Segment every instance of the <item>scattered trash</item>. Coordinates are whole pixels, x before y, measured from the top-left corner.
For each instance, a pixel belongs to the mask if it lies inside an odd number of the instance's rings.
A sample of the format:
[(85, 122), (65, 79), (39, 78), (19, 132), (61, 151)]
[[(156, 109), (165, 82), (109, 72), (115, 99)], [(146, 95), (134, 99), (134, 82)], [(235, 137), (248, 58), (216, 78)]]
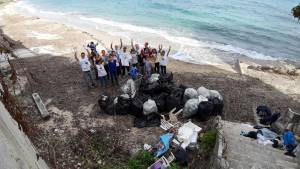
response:
[(148, 144), (144, 144), (144, 149), (145, 151), (149, 151), (152, 147), (152, 146)]
[(160, 157), (165, 154), (168, 150), (169, 149), (170, 141), (173, 138), (174, 134), (172, 133), (169, 133), (165, 134), (161, 136), (160, 137), (160, 142), (158, 146), (159, 146), (158, 150), (155, 154), (156, 157)]
[(184, 124), (183, 125), (183, 126), (178, 129), (178, 133), (177, 137), (180, 142), (182, 142), (181, 147), (185, 149), (191, 143), (196, 143), (197, 141), (198, 133), (202, 130), (201, 128), (190, 121)]
[(95, 131), (97, 130), (93, 129), (88, 130), (93, 134), (97, 132)]

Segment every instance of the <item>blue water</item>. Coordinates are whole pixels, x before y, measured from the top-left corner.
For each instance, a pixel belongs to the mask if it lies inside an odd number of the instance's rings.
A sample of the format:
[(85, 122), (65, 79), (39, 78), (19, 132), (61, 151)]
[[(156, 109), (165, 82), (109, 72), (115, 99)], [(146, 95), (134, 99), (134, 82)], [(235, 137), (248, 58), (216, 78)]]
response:
[(52, 11), (51, 15), (60, 14), (63, 16), (68, 15), (72, 15), (75, 21), (82, 20), (82, 23), (93, 22), (96, 28), (101, 28), (103, 25), (106, 30), (116, 34), (138, 38), (142, 36), (149, 39), (149, 34), (153, 34), (167, 40), (171, 43), (177, 44), (178, 50), (197, 61), (197, 55), (200, 55), (207, 59), (223, 52), (226, 56), (230, 54), (237, 55), (241, 55), (258, 59), (281, 59), (300, 60), (300, 23), (293, 19), (290, 9), (298, 4), (300, 0), (225, 0), (211, 0), (207, 1), (199, 0), (95, 0), (70, 0), (66, 1), (58, 0), (23, 0), (21, 7), (29, 6), (39, 12), (44, 11)]

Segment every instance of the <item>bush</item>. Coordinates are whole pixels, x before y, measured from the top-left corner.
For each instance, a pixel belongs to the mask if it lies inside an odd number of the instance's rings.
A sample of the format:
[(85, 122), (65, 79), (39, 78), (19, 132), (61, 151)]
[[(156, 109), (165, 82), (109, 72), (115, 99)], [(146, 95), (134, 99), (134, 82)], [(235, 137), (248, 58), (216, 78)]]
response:
[(202, 138), (201, 139), (201, 147), (205, 153), (209, 153), (213, 151), (215, 145), (217, 134), (217, 129), (211, 129), (209, 130), (205, 133), (204, 134)]
[(292, 9), (292, 13), (295, 18), (298, 18), (299, 21), (300, 17), (300, 4), (298, 5)]
[(154, 157), (148, 152), (146, 151), (141, 151), (139, 152), (130, 159), (128, 163), (128, 169), (145, 169), (152, 165), (155, 161)]

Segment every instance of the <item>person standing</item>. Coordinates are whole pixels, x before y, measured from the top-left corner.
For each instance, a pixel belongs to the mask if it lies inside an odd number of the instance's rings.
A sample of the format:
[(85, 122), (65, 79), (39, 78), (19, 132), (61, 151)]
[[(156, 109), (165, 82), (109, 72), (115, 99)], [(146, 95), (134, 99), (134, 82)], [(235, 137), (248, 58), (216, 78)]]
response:
[(121, 50), (120, 52), (121, 48), (122, 50), (123, 44), (122, 39), (120, 39), (120, 49), (118, 45), (115, 45), (115, 48), (113, 48), (113, 43), (111, 43), (111, 49), (114, 56), (114, 60), (115, 59), (117, 60), (116, 65), (117, 63), (117, 75), (119, 76), (121, 73), (121, 65), (122, 67), (120, 57)]
[(144, 61), (144, 65), (145, 69), (144, 67), (146, 79), (149, 79), (151, 76), (152, 71), (152, 67), (150, 61), (149, 62), (149, 57), (147, 57), (143, 60), (146, 60)]
[(111, 81), (113, 86), (114, 86), (116, 82), (117, 85), (119, 85), (117, 71), (117, 67), (116, 62), (117, 62), (112, 54), (109, 56), (109, 60), (108, 64), (109, 70)]
[(170, 45), (168, 52), (166, 53), (163, 49), (161, 52), (160, 57), (160, 61), (159, 65), (160, 63), (161, 74), (164, 74), (162, 75), (166, 74), (166, 69), (168, 62), (168, 57), (171, 50), (171, 46)]
[(126, 53), (127, 51), (127, 47), (124, 47), (123, 50), (123, 52), (120, 52), (120, 57), (122, 68), (122, 75), (123, 77), (126, 73), (126, 69), (128, 74), (129, 71), (129, 68), (131, 57), (132, 56)]
[[(102, 50), (101, 53), (101, 57), (103, 61), (105, 70), (107, 71), (105, 72), (109, 72), (108, 66), (109, 56), (107, 55), (105, 50)], [(108, 73), (107, 76), (108, 81), (110, 77)]]
[(104, 66), (104, 62), (101, 58), (100, 60), (96, 62), (96, 66), (98, 73), (98, 77), (100, 78), (98, 78), (100, 81), (101, 87), (107, 87), (107, 73)]
[(79, 62), (81, 69), (83, 73), (84, 78), (87, 84), (88, 84), (88, 88), (95, 87), (95, 84), (92, 77), (91, 68), (91, 64), (88, 57), (84, 52), (81, 53), (81, 57), (79, 59), (77, 56), (77, 51), (75, 48), (74, 56), (76, 61)]
[(131, 58), (131, 62), (130, 60), (131, 65), (136, 67), (137, 69), (138, 63), (138, 58), (137, 53), (133, 47), (130, 52)]

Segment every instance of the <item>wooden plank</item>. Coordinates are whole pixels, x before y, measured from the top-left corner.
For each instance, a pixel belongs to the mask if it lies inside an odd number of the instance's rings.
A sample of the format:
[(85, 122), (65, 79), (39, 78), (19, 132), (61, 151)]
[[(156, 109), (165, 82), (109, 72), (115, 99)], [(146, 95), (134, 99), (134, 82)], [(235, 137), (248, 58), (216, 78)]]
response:
[(38, 93), (33, 93), (32, 96), (40, 112), (43, 119), (45, 120), (50, 118), (50, 115), (43, 102)]

